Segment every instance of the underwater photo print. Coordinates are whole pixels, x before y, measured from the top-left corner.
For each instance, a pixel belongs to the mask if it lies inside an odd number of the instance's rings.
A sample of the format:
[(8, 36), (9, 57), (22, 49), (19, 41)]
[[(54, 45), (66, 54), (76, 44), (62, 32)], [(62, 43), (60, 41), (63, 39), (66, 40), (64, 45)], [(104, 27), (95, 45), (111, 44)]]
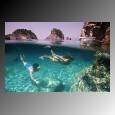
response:
[(10, 92), (110, 92), (110, 22), (5, 22), (5, 69), (5, 91)]

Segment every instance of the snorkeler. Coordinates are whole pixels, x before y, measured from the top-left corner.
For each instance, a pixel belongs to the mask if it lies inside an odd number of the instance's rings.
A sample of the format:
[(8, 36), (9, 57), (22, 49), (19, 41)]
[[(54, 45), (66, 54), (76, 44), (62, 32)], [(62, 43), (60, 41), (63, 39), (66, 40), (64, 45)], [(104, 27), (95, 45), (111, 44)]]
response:
[(47, 58), (48, 58), (53, 61), (56, 62), (58, 61), (58, 59), (51, 55), (52, 56), (46, 55), (43, 56)]
[(32, 65), (28, 63), (26, 61), (25, 62), (23, 57), (25, 56), (23, 55), (24, 56), (20, 55), (20, 59), (22, 62), (24, 66), (29, 72), (30, 77), (32, 81), (33, 81), (37, 84), (40, 82), (38, 81), (32, 76), (33, 72), (39, 71), (40, 67), (39, 64), (35, 63)]
[(66, 57), (55, 54), (53, 50), (51, 48), (51, 52), (52, 56), (53, 57), (58, 60), (62, 62), (68, 62), (69, 60), (69, 58), (64, 58)]
[[(53, 61), (57, 62), (58, 61), (64, 64), (69, 62), (73, 59), (72, 56), (68, 56), (66, 55), (62, 56), (55, 54), (53, 50), (51, 48), (51, 56), (47, 55), (42, 56), (43, 60), (44, 58), (45, 57), (51, 59)], [(41, 57), (40, 56), (40, 58), (41, 58)]]
[(53, 52), (52, 49), (51, 50), (52, 55), (45, 55), (38, 57), (43, 60), (45, 59), (43, 58), (47, 58), (55, 62), (57, 62), (59, 58), (57, 58), (57, 56), (53, 53), (52, 52)]

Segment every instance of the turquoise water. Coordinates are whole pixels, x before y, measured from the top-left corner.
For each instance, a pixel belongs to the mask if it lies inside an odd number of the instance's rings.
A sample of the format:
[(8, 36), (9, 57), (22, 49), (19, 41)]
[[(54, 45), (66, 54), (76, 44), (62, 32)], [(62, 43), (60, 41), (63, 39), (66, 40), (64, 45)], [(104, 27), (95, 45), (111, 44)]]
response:
[[(45, 55), (45, 54), (50, 55), (51, 55), (50, 51), (51, 49), (42, 45), (22, 44), (6, 44), (5, 47), (5, 53), (6, 51), (5, 60), (5, 87), (6, 91), (15, 92), (69, 92), (73, 83), (75, 82), (75, 78), (78, 77), (79, 77), (80, 73), (81, 72), (88, 67), (93, 63), (94, 63), (95, 57), (95, 53), (92, 51), (77, 49), (70, 48), (64, 47), (52, 47), (56, 54), (60, 55), (64, 55), (67, 54), (73, 56), (74, 60), (71, 63), (67, 64), (62, 64), (58, 62), (52, 62), (52, 61), (48, 59), (44, 59), (44, 60), (38, 57)], [(35, 85), (37, 84), (33, 83), (29, 76), (29, 74), (26, 68), (25, 68), (20, 60), (19, 56), (20, 54), (24, 54), (25, 56), (25, 61), (26, 61), (31, 64), (36, 63), (38, 63), (40, 66), (41, 67), (39, 71), (34, 73), (33, 75), (36, 80), (41, 82), (41, 84), (39, 85)], [(53, 85), (51, 84), (52, 82), (53, 84)]]

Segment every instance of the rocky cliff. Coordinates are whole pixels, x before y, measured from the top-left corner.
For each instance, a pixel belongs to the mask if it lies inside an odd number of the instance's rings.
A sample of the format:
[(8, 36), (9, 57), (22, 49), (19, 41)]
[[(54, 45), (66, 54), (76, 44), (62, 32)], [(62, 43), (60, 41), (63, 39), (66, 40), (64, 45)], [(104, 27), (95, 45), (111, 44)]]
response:
[(64, 39), (64, 35), (62, 31), (59, 29), (55, 28), (54, 27), (51, 31), (50, 35), (46, 38), (46, 40), (50, 40), (55, 43), (55, 42), (59, 42), (63, 40)]
[(5, 36), (5, 40), (25, 40), (38, 39), (36, 35), (30, 30), (24, 29), (18, 29), (16, 30), (10, 34), (6, 35)]
[[(95, 48), (101, 48), (105, 50), (105, 51), (108, 50), (109, 50), (110, 40), (110, 22), (85, 22), (83, 27), (81, 31), (81, 39), (80, 39), (83, 45), (84, 42), (86, 46), (89, 46)], [(89, 40), (87, 39), (91, 38), (90, 41), (91, 41), (90, 43), (88, 42)]]

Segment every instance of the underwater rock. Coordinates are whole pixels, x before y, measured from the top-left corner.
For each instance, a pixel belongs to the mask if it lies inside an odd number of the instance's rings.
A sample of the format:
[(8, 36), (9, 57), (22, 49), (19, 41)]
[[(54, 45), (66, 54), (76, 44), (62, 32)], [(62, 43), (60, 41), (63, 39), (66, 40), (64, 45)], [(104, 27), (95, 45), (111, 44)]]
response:
[(102, 91), (106, 91), (110, 92), (110, 85), (109, 84), (111, 83), (108, 82), (106, 83), (100, 83), (100, 88)]
[(98, 55), (97, 53), (96, 60), (96, 64), (99, 65), (104, 65), (110, 72), (110, 55), (106, 53), (101, 53), (101, 51)]
[(92, 78), (93, 77), (86, 76), (86, 75), (82, 77), (82, 79), (89, 88), (91, 91), (97, 91), (96, 85), (95, 84)]
[(94, 63), (96, 64), (94, 64), (87, 69), (86, 70), (81, 76), (78, 82), (76, 79), (76, 91), (105, 91), (109, 92), (110, 90), (110, 70), (106, 66), (105, 64), (101, 64), (101, 65)]
[(39, 91), (43, 91), (48, 92), (48, 91), (55, 92), (60, 92), (64, 90), (64, 86), (62, 81), (57, 79), (52, 79), (48, 78), (46, 79), (39, 79), (38, 83), (37, 85), (34, 81), (34, 85), (36, 85), (38, 87)]
[(63, 83), (59, 80), (51, 80), (53, 81), (49, 81), (48, 86), (48, 88), (50, 88), (55, 92), (60, 92), (64, 90), (64, 86)]
[(60, 92), (64, 91), (64, 84), (61, 82), (55, 87), (54, 92)]

